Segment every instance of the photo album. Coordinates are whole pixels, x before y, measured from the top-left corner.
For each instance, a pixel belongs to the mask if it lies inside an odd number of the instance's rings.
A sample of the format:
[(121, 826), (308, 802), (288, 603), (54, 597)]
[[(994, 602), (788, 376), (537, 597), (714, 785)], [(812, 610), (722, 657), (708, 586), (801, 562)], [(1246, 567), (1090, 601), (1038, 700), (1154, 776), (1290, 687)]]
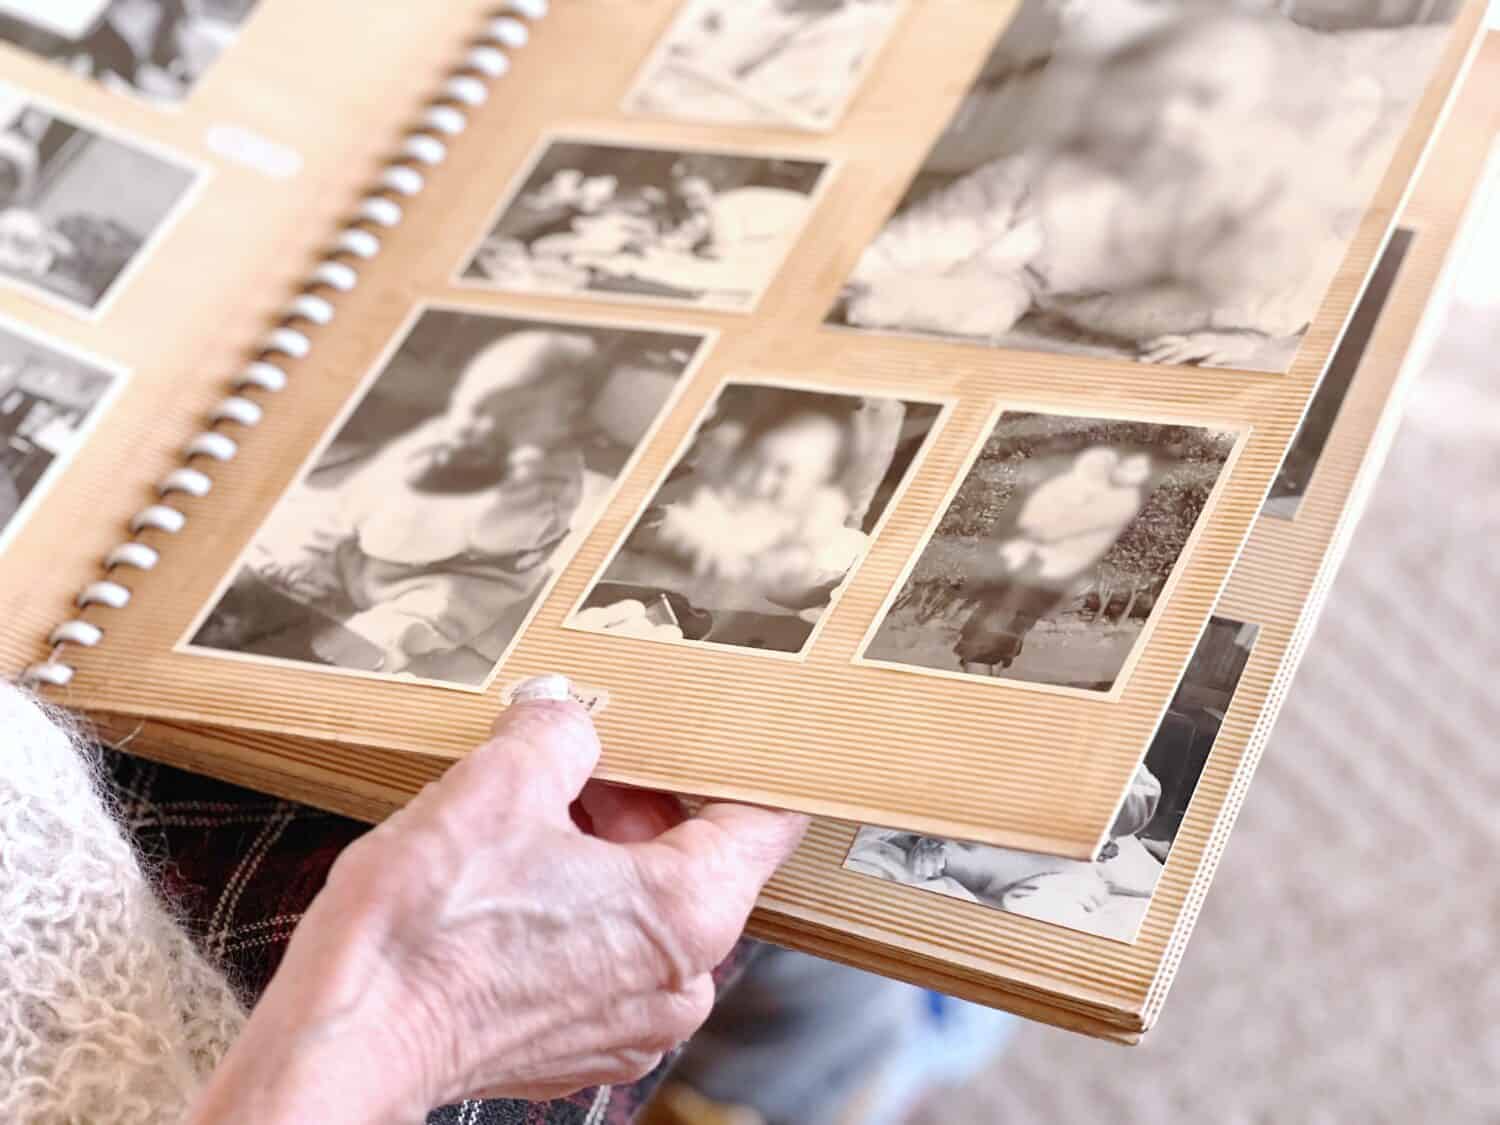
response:
[(1155, 1023), (1233, 822), (1400, 414), (1401, 397), (1463, 307), (1463, 261), (1485, 253), (1482, 208), (1500, 189), (1500, 49), (1478, 0), (467, 0), (437, 6), (270, 0), (0, 0), (0, 673), (85, 716), (100, 737), (130, 752), (371, 821), (389, 814), (485, 737), (518, 681), (562, 672), (599, 725), (607, 781), (811, 813), (814, 825), (751, 919), (755, 936), (1103, 1038), (1133, 1043)]

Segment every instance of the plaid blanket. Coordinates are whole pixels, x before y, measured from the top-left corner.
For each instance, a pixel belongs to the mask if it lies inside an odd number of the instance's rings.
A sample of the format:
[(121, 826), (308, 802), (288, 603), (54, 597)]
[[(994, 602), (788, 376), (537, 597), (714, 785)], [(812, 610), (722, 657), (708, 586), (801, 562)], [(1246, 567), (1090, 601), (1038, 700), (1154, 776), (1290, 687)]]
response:
[[(205, 953), (220, 964), (250, 1004), (272, 978), (292, 932), (339, 852), (368, 828), (360, 823), (105, 749), (102, 759), (123, 821), (134, 836), (166, 899), (173, 903)], [(428, 1117), (429, 1125), (623, 1125), (633, 1119), (661, 1078), (665, 1065), (636, 1085), (586, 1090), (571, 1098), (547, 1103), (475, 1100), (437, 1110)], [(745, 943), (715, 974), (721, 990), (744, 963), (748, 947)]]

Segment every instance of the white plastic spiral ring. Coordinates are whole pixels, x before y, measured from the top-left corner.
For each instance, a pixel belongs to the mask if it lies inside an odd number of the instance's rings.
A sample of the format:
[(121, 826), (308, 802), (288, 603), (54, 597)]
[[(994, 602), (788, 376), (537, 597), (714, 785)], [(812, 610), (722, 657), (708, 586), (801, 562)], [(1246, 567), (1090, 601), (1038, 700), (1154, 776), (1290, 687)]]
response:
[(198, 433), (185, 447), (185, 456), (190, 459), (201, 456), (220, 462), (227, 462), (233, 459), (238, 450), (238, 445), (233, 439), (217, 431), (209, 430)]
[(49, 636), (49, 644), (54, 645), (69, 643), (89, 647), (95, 647), (103, 635), (103, 630), (95, 624), (76, 619), (61, 624), (54, 628)]
[(139, 511), (130, 519), (129, 527), (132, 534), (138, 534), (147, 529), (151, 529), (170, 534), (178, 533), (185, 525), (186, 517), (180, 510), (164, 504), (153, 504)]

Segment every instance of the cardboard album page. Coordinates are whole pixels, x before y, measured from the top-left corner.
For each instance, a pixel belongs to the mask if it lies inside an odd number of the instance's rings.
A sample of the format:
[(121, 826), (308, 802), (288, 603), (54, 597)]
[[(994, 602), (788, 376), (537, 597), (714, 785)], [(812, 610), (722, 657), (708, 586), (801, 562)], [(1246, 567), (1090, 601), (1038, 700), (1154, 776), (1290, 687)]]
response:
[(188, 498), (168, 563), (138, 580), (129, 607), (96, 611), (109, 641), (80, 653), (66, 699), (94, 710), (452, 758), (481, 740), (512, 682), (543, 669), (567, 673), (598, 706), (607, 778), (796, 807), (835, 818), (1085, 858), (1104, 844), (1196, 649), (1267, 491), (1371, 271), (1473, 39), (1480, 7), (1435, 4), (1378, 26), (1340, 10), (958, 0), (837, 4), (817, 17), (777, 3), (559, 4), (405, 207), (358, 288), (344, 296), (235, 460), (215, 472), (213, 497)]

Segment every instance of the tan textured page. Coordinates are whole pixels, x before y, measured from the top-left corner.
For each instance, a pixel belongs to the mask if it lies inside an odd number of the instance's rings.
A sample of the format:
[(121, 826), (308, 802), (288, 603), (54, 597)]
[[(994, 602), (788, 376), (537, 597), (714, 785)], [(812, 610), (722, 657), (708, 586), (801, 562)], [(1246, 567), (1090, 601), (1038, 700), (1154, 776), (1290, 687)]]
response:
[[(221, 472), (212, 503), (189, 502), (190, 524), (172, 546), (178, 562), (142, 580), (129, 610), (98, 612), (110, 643), (79, 657), (76, 683), (58, 698), (94, 710), (452, 757), (482, 737), (505, 682), (553, 668), (611, 697), (602, 717), (606, 777), (647, 785), (773, 802), (833, 816), (1084, 857), (1100, 840), (1214, 604), (1391, 220), (1477, 26), (1479, 7), (1464, 8), (1434, 75), (1286, 375), (1190, 366), (1154, 367), (1107, 356), (1055, 354), (824, 328), (821, 320), (953, 111), (1012, 11), (1008, 6), (947, 0), (913, 5), (866, 75), (839, 128), (824, 137), (771, 129), (675, 125), (616, 108), (675, 7), (581, 3), (559, 8), (509, 78), (525, 99), (494, 98), (392, 237), (377, 267), (383, 284), (352, 293), (238, 461)], [(718, 334), (704, 362), (663, 417), (485, 691), (180, 650), (260, 526), (304, 468), (325, 469), (331, 420), (365, 378), (381, 380), (419, 300), (472, 313)], [(939, 677), (854, 662), (864, 638), (935, 519), (987, 425), (1005, 406), (1055, 415), (1172, 423), (1241, 436), (1233, 467), (1219, 477), (1117, 691), (1087, 699), (989, 679)], [(791, 380), (872, 397), (956, 399), (951, 413), (796, 666), (764, 654), (698, 650), (564, 626), (646, 503), (710, 399), (731, 380)], [(768, 236), (789, 248), (751, 315), (672, 295), (596, 296), (597, 271), (534, 272), (505, 240), (516, 227), (511, 188), (545, 193), (550, 182), (516, 181), (550, 142), (599, 143), (602, 138), (721, 165), (750, 167), (803, 195)], [(719, 275), (700, 267), (687, 288), (715, 292)], [(591, 59), (587, 82), (560, 80), (579, 57)], [(827, 179), (802, 175), (797, 163), (827, 163)]]
[[(757, 936), (1094, 1035), (1132, 1043), (1155, 1021), (1302, 648), (1399, 416), (1402, 386), (1421, 372), (1425, 353), (1412, 342), (1440, 327), (1444, 306), (1439, 278), (1466, 211), (1466, 202), (1500, 131), (1494, 88), (1500, 80), (1500, 40), (1491, 39), (1482, 50), (1399, 225), (1414, 235), (1293, 519), (1260, 517), (1217, 611), (1261, 623), (1262, 630), (1135, 942), (1122, 943), (857, 875), (840, 868), (854, 827), (829, 821), (817, 823), (802, 850), (766, 891), (751, 927)], [(371, 819), (385, 815), (444, 768), (441, 759), (121, 717), (108, 720), (105, 729), (137, 750), (173, 763)]]
[[(98, 577), (105, 554), (127, 538), (129, 517), (155, 500), (154, 485), (181, 464), (181, 452), (249, 357), (249, 350), (298, 291), (317, 253), (329, 243), (409, 121), (473, 35), (487, 6), (477, 2), (444, 5), (442, 18), (411, 6), (269, 0), (218, 6), (244, 15), (243, 21), (178, 29), (217, 40), (164, 46), (161, 67), (142, 66), (137, 86), (120, 77), (121, 60), (104, 49), (91, 6), (14, 0), (0, 11), (0, 106), (6, 120), (5, 154), (36, 165), (26, 200), (7, 195), (6, 219), (30, 209), (77, 239), (81, 220), (122, 222), (145, 239), (108, 286), (49, 269), (39, 285), (0, 267), (0, 349), (7, 366), (24, 353), (47, 370), (61, 354), (113, 373), (117, 390), (87, 413), (88, 439), (69, 441), (35, 495), (34, 510), (0, 530), (0, 666), (10, 675), (46, 655), (44, 640), (53, 626), (74, 616), (73, 596)], [(193, 181), (184, 192), (161, 183), (164, 169), (181, 167)], [(24, 152), (24, 133), (43, 131), (40, 159)], [(69, 128), (14, 115), (22, 103)], [(175, 551), (176, 540), (159, 534), (156, 547)], [(18, 333), (30, 335), (29, 351), (15, 341)], [(73, 70), (92, 66), (97, 79)]]

